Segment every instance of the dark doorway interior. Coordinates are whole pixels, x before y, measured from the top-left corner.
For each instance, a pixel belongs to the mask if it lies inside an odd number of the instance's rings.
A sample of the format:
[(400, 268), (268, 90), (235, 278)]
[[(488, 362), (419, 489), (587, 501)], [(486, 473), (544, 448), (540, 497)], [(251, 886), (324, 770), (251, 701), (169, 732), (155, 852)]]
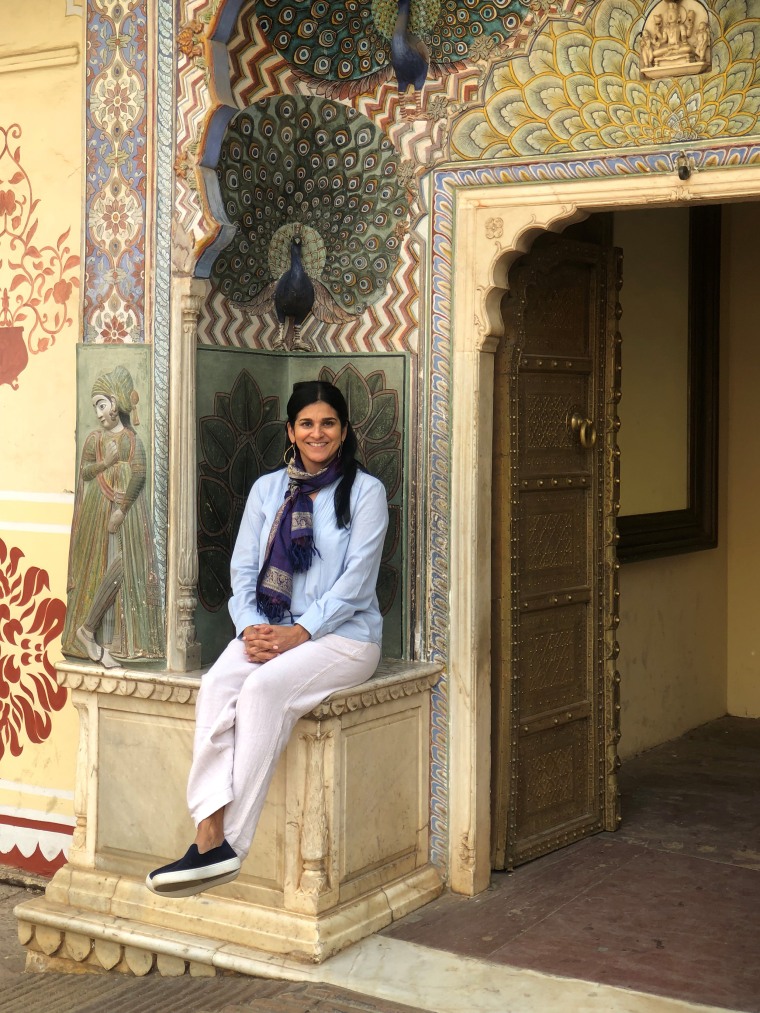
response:
[(621, 830), (586, 839), (508, 873), (493, 874), (491, 889), (471, 900), (449, 894), (385, 931), (389, 936), (483, 960), (755, 1013), (760, 1009), (760, 720), (724, 717), (625, 762), (620, 774), (624, 819)]

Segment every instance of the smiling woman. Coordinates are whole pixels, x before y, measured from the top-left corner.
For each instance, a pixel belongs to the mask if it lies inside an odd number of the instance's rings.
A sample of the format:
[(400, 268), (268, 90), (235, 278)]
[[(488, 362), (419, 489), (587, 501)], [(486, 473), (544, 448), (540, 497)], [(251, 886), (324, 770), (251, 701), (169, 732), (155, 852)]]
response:
[(347, 432), (347, 425), (342, 426), (332, 407), (324, 402), (317, 402), (306, 407), (299, 412), (293, 425), (288, 422), (287, 429), (293, 451), (297, 449), (306, 471), (314, 475), (340, 454)]
[(192, 895), (235, 879), (250, 848), (274, 771), (297, 720), (333, 693), (363, 683), (375, 672), (381, 653), (382, 622), (376, 588), (388, 520), (385, 486), (356, 462), (357, 442), (342, 392), (330, 382), (308, 381), (296, 384), (287, 406), (286, 430), (292, 445), (285, 453), (286, 467), (257, 479), (248, 498), (231, 561), (232, 596), (228, 606), (237, 634), (203, 679), (197, 701), (194, 751), (188, 786), (188, 805), (197, 828), (196, 839), (182, 858), (149, 874), (146, 884), (154, 893), (171, 898)]

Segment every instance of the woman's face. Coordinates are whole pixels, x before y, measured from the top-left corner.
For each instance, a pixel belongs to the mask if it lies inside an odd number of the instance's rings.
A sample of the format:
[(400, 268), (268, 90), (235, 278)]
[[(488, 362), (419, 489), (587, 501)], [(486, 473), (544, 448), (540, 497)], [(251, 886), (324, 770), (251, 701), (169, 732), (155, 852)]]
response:
[(122, 424), (118, 413), (115, 409), (115, 405), (109, 398), (104, 395), (97, 395), (92, 398), (92, 403), (98, 420), (104, 429), (109, 431), (118, 428), (122, 428)]
[(334, 409), (325, 402), (316, 402), (307, 406), (297, 414), (294, 425), (288, 424), (287, 429), (290, 440), (295, 443), (306, 471), (314, 475), (327, 466), (337, 455), (348, 427), (341, 427), (340, 421)]

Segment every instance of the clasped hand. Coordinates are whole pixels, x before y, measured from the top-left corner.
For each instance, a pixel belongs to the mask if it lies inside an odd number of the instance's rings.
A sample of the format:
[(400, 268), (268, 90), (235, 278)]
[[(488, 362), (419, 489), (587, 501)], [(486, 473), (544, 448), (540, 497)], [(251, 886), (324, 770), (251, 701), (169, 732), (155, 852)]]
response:
[(275, 625), (259, 624), (246, 627), (243, 633), (242, 638), (248, 659), (253, 662), (261, 663), (270, 660), (310, 639), (310, 635), (303, 627), (296, 623), (292, 625)]

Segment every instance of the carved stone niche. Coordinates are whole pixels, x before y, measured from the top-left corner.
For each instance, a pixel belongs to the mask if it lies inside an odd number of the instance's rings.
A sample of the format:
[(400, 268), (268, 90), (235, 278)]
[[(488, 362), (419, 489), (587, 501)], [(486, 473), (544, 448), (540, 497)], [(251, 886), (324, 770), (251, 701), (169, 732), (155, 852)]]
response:
[(158, 898), (143, 885), (146, 872), (182, 853), (194, 833), (184, 802), (194, 728), (194, 705), (201, 673), (167, 673), (114, 669), (66, 661), (59, 666), (58, 679), (69, 689), (81, 719), (75, 803), (77, 823), (68, 864), (58, 871), (42, 896), (16, 907), (20, 942), (27, 947), (27, 969), (72, 972), (120, 971), (131, 974), (206, 975), (229, 972), (299, 979), (303, 965), (320, 962), (438, 896), (444, 884), (429, 858), (430, 787), (430, 691), (440, 677), (440, 664), (384, 661), (371, 681), (328, 698), (298, 722), (272, 782), (252, 850), (235, 882), (190, 898)]
[(661, 0), (651, 10), (645, 22), (639, 39), (640, 73), (643, 78), (653, 80), (662, 78), (701, 74), (711, 67), (711, 37), (707, 9), (697, 0)]

